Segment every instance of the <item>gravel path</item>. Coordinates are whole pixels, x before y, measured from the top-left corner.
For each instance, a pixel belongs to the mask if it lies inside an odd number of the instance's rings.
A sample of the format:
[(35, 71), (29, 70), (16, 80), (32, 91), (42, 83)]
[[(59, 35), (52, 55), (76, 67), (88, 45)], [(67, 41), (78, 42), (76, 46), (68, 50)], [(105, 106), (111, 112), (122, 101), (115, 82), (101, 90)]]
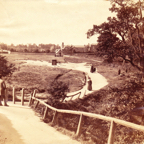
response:
[(69, 137), (55, 130), (57, 129), (54, 128), (49, 126), (45, 123), (41, 121), (39, 117), (35, 115), (33, 110), (26, 106), (22, 106), (17, 102), (15, 105), (11, 103), (13, 102), (9, 102), (7, 103), (11, 106), (7, 107), (1, 106), (0, 109), (0, 134), (4, 133), (0, 137), (0, 144), (79, 144), (79, 142), (75, 140), (73, 140)]

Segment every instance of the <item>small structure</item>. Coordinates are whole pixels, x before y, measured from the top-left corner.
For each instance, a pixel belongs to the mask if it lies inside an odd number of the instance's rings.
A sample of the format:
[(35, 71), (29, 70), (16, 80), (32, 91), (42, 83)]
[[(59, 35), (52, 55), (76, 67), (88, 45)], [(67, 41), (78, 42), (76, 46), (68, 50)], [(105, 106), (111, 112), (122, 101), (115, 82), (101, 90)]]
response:
[(57, 60), (52, 60), (52, 65), (57, 65)]
[(55, 50), (55, 57), (58, 56), (63, 56), (63, 50), (65, 47), (64, 46), (64, 42), (62, 42), (62, 46)]
[(60, 56), (61, 56), (61, 49), (56, 49), (55, 52), (55, 57)]
[(8, 50), (6, 50), (0, 49), (0, 53), (6, 54), (10, 54), (11, 52)]

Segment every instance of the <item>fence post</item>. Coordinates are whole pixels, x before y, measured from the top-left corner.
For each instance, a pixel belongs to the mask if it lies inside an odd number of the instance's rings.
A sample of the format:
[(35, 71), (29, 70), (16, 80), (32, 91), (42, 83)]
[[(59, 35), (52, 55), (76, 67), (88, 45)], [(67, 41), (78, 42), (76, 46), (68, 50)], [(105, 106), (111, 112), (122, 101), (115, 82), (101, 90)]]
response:
[[(86, 88), (83, 94), (82, 99), (86, 94)], [(79, 97), (80, 99), (80, 96)]]
[(79, 136), (81, 132), (82, 127), (83, 115), (81, 113), (78, 126), (76, 134), (76, 136)]
[(58, 113), (56, 110), (53, 118), (52, 123), (55, 124), (57, 123), (57, 119)]
[(35, 109), (36, 109), (39, 103), (39, 102), (38, 100), (34, 108)]
[(116, 127), (116, 123), (113, 121), (111, 121), (110, 131), (109, 131), (108, 144), (113, 144), (114, 142), (114, 132)]
[(36, 94), (36, 90), (35, 88), (33, 95), (34, 98)]
[(5, 101), (8, 102), (8, 92), (6, 87), (5, 92)]
[[(36, 94), (36, 90), (34, 90), (33, 95), (34, 98)], [(31, 106), (34, 102), (34, 99), (31, 100)]]
[(31, 106), (32, 98), (32, 93), (31, 91), (30, 98), (28, 106)]
[(21, 103), (23, 107), (24, 104), (24, 88), (22, 88), (22, 92)]
[(73, 100), (71, 99), (75, 96), (71, 96), (70, 100)]
[(44, 108), (43, 106), (41, 113), (42, 116), (44, 113)]
[(81, 91), (78, 96), (78, 100), (81, 94)]
[(13, 102), (15, 105), (15, 87), (13, 87)]
[(43, 121), (45, 119), (48, 112), (48, 107), (46, 107), (45, 110), (43, 118)]

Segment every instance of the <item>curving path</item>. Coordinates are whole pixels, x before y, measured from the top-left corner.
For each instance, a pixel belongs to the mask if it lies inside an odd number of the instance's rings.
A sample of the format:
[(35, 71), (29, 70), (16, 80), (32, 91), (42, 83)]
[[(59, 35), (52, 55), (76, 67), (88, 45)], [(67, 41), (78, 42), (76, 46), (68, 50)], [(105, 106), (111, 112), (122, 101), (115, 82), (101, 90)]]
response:
[(26, 63), (23, 64), (26, 65), (24, 64), (35, 65), (41, 65), (39, 66), (46, 65), (52, 67), (56, 67), (69, 69), (78, 70), (83, 72), (88, 76), (91, 78), (92, 82), (92, 91), (87, 90), (88, 84), (87, 86), (87, 82), (86, 84), (82, 89), (71, 93), (68, 93), (67, 96), (70, 96), (78, 93), (81, 92), (80, 96), (79, 94), (74, 96), (73, 98), (69, 97), (65, 99), (66, 101), (71, 100), (78, 99), (76, 98), (81, 98), (85, 95), (84, 94), (86, 95), (102, 88), (108, 84), (108, 83), (105, 77), (104, 77), (100, 74), (97, 72), (91, 73), (90, 71), (91, 65), (87, 65), (86, 63), (58, 63), (57, 65), (53, 65), (50, 63), (45, 61), (41, 61), (27, 60), (21, 60)]
[[(20, 103), (16, 103), (15, 105), (9, 102), (7, 103), (11, 106), (9, 107), (0, 106), (0, 135), (4, 130), (6, 135), (3, 141), (2, 136), (0, 136), (0, 143), (3, 144), (59, 144), (79, 144), (79, 142), (74, 140), (73, 140), (67, 136), (62, 134), (54, 129), (43, 122), (40, 121), (39, 117), (38, 117), (34, 114), (33, 110), (26, 106), (22, 107)], [(73, 99), (80, 97), (81, 99), (83, 95), (86, 94), (90, 93), (103, 87), (108, 84), (106, 79), (103, 76), (96, 72), (94, 73), (90, 73), (90, 65), (86, 65), (86, 63), (77, 63), (79, 64), (71, 63), (62, 63), (55, 65), (57, 66), (52, 66), (52, 64), (44, 61), (43, 61), (21, 60), (27, 63), (24, 64), (43, 65), (45, 65), (54, 67), (58, 67), (70, 69), (79, 70), (84, 72), (91, 78), (92, 82), (92, 91), (88, 91), (87, 89), (87, 85), (84, 86), (81, 90), (71, 93), (67, 94), (70, 95), (79, 92), (81, 92), (81, 94), (82, 95), (73, 97)]]

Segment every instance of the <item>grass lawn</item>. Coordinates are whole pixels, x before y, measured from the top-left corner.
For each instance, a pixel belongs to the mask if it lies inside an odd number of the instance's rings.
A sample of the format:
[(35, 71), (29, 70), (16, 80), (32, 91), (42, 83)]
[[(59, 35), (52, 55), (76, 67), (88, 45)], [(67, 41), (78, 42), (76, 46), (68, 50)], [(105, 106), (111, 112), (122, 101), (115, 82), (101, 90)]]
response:
[(47, 54), (21, 53), (13, 53), (9, 54), (4, 54), (8, 60), (9, 61), (15, 64), (15, 66), (17, 69), (13, 74), (12, 76), (6, 79), (6, 82), (7, 86), (11, 91), (14, 86), (16, 89), (17, 90), (21, 90), (19, 89), (23, 88), (27, 89), (28, 94), (29, 93), (35, 89), (36, 89), (40, 92), (46, 92), (47, 90), (50, 86), (52, 82), (58, 75), (63, 75), (58, 79), (68, 84), (70, 89), (70, 92), (80, 90), (83, 85), (82, 79), (83, 80), (84, 79), (84, 75), (82, 72), (74, 70), (70, 70), (62, 68), (54, 68), (42, 65), (43, 66), (37, 65), (32, 65), (26, 64), (20, 60), (28, 60), (43, 61), (52, 62), (52, 59), (57, 59), (59, 63), (60, 62), (64, 62), (63, 58), (61, 57), (59, 57), (55, 58), (53, 54)]

